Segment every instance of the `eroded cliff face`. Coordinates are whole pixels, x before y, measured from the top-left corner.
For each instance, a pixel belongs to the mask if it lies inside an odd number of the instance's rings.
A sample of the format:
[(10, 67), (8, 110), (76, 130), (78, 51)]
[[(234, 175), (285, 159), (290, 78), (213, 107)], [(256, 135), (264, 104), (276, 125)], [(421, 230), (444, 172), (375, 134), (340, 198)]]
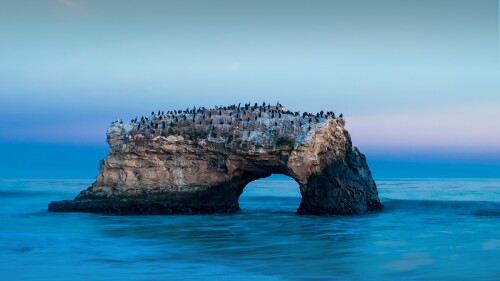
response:
[(341, 118), (323, 118), (314, 127), (294, 132), (285, 141), (268, 126), (265, 130), (243, 131), (235, 138), (221, 138), (209, 132), (206, 137), (188, 138), (181, 135), (156, 134), (147, 138), (140, 134), (134, 134), (134, 125), (116, 123), (109, 128), (107, 134), (110, 147), (109, 155), (100, 163), (100, 172), (95, 183), (72, 200), (53, 202), (49, 205), (49, 211), (69, 211), (126, 214), (223, 213), (230, 213), (239, 211), (238, 199), (246, 185), (251, 181), (274, 174), (288, 175), (298, 182), (302, 196), (302, 201), (298, 209), (298, 214), (357, 214), (381, 209), (376, 186), (364, 156), (352, 145), (349, 133), (344, 127), (345, 121)]

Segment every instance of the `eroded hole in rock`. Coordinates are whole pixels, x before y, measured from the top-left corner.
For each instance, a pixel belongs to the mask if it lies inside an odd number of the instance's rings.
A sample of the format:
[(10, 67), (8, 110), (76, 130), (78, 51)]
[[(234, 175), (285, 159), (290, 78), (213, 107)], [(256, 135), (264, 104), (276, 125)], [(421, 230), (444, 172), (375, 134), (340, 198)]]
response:
[(244, 188), (243, 192), (239, 198), (239, 204), (242, 213), (260, 212), (279, 213), (295, 213), (300, 204), (301, 200), (300, 188), (297, 182), (293, 178), (283, 175), (275, 174), (269, 177), (256, 180), (251, 182)]

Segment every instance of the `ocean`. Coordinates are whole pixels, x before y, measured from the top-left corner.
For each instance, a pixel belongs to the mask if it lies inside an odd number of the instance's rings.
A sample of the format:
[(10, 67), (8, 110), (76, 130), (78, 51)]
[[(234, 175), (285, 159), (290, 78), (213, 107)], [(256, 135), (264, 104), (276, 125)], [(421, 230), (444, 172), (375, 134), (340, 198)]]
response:
[(47, 213), (47, 204), (54, 200), (71, 199), (92, 183), (92, 179), (64, 179), (36, 180), (8, 179), (0, 180), (0, 280), (500, 280), (500, 179), (382, 179), (377, 181), (380, 198), (385, 207), (382, 212), (352, 216), (300, 216), (295, 213), (300, 201), (298, 185), (291, 179), (269, 178), (253, 182), (246, 187), (240, 200), (241, 214), (226, 215), (119, 216), (81, 213)]

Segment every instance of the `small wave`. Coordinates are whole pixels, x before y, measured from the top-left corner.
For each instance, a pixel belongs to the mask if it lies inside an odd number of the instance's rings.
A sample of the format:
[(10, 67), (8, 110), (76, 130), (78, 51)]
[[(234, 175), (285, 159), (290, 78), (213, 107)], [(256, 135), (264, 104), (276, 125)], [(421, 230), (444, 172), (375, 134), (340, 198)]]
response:
[(494, 209), (496, 210), (485, 210), (474, 212), (473, 215), (479, 217), (500, 217), (500, 210), (498, 209)]
[(7, 198), (24, 197), (43, 196), (47, 196), (55, 193), (52, 192), (42, 191), (20, 191), (4, 190), (0, 190), (0, 198)]
[(382, 203), (385, 211), (396, 211), (421, 212), (435, 213), (436, 212), (447, 212), (451, 213), (471, 215), (480, 217), (491, 216), (495, 217), (500, 216), (500, 202), (486, 201), (455, 201), (451, 200), (447, 201), (443, 200), (389, 200)]
[(87, 259), (87, 261), (92, 262), (105, 263), (118, 264), (122, 264), (129, 263), (129, 261), (115, 259), (109, 258), (96, 258), (94, 259)]

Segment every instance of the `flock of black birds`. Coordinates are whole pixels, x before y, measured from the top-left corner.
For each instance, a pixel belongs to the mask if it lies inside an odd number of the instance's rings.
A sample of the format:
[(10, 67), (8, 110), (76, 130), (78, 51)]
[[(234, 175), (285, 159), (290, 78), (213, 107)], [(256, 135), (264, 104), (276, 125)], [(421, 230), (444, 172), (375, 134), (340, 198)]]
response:
[[(130, 133), (133, 136), (140, 134), (147, 137), (162, 136), (166, 136), (174, 134), (190, 134), (194, 137), (204, 137), (209, 134), (213, 137), (226, 136), (232, 132), (234, 137), (239, 137), (233, 133), (245, 131), (252, 131), (277, 130), (281, 135), (292, 134), (299, 134), (309, 131), (323, 121), (330, 118), (336, 118), (334, 111), (321, 111), (315, 114), (305, 112), (301, 114), (297, 111), (293, 112), (284, 108), (279, 102), (274, 105), (264, 103), (260, 105), (256, 103), (255, 104), (247, 103), (243, 105), (218, 106), (208, 109), (204, 107), (196, 107), (180, 110), (151, 112), (149, 117), (133, 118), (130, 123), (133, 127)], [(114, 123), (123, 124), (121, 120)], [(337, 117), (342, 118), (342, 113)]]

